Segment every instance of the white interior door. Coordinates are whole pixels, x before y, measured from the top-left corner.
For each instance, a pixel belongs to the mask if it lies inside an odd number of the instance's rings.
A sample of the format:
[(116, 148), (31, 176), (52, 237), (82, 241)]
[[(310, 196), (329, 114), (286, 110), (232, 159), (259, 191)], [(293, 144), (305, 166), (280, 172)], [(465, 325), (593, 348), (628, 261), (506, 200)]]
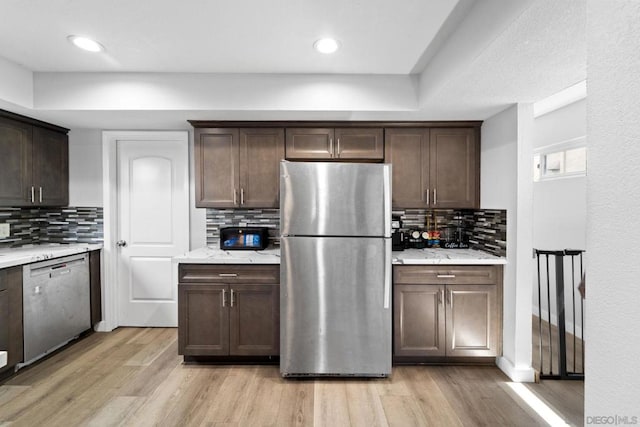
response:
[(171, 258), (189, 251), (188, 145), (186, 140), (117, 140), (118, 229), (117, 262), (118, 324), (122, 326), (144, 326), (177, 327), (177, 289)]

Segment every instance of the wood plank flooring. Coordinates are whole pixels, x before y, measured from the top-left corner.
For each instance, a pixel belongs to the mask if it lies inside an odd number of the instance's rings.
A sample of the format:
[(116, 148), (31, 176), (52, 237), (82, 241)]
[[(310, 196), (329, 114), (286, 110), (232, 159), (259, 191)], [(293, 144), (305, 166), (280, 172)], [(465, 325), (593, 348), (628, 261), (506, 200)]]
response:
[[(554, 325), (547, 322), (534, 315), (532, 318), (532, 324), (533, 328), (532, 335), (533, 358), (532, 362), (534, 369), (544, 374), (559, 374), (560, 370), (558, 357), (559, 353), (559, 339), (558, 328)], [(568, 372), (579, 373), (584, 373), (583, 362), (583, 351), (584, 345), (582, 339), (568, 332), (565, 333), (566, 347), (566, 366)]]
[[(547, 425), (507, 385), (509, 379), (496, 367), (434, 366), (396, 366), (390, 379), (358, 379), (282, 380), (277, 366), (184, 365), (177, 353), (177, 330), (162, 328), (120, 328), (110, 333), (94, 333), (34, 366), (24, 369), (0, 386), (0, 426), (223, 426), (530, 426)], [(527, 385), (531, 390), (558, 410), (572, 425), (582, 425), (582, 395), (573, 381), (546, 382)]]

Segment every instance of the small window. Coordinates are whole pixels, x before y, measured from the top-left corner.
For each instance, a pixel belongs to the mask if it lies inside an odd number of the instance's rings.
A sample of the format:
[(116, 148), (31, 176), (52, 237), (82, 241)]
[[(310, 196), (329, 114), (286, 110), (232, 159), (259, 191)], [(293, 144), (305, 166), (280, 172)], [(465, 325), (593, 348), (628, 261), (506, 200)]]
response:
[(534, 153), (534, 168), (533, 177), (534, 181), (538, 181), (566, 177), (586, 175), (587, 158), (585, 141), (585, 137), (582, 137), (541, 148)]

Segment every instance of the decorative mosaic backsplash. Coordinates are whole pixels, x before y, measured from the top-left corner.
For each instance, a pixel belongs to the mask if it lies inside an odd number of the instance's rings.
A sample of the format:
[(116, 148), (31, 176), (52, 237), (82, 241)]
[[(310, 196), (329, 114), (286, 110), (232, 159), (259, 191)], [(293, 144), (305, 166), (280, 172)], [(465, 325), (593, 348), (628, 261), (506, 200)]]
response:
[(394, 210), (392, 214), (401, 216), (403, 230), (417, 229), (423, 230), (436, 228), (441, 231), (448, 227), (454, 228), (460, 226), (471, 248), (485, 251), (498, 256), (506, 256), (506, 210), (444, 209), (428, 210), (424, 209), (408, 209), (404, 210)]
[[(471, 248), (485, 251), (498, 256), (506, 256), (506, 210), (456, 210), (452, 209), (436, 210), (406, 209), (408, 210), (394, 210), (392, 214), (401, 216), (404, 230), (415, 229), (425, 230), (428, 226), (433, 228), (436, 221), (439, 230), (448, 226), (455, 227), (461, 225)], [(225, 209), (207, 209), (206, 220), (207, 245), (216, 247), (219, 243), (219, 231), (221, 227), (238, 226), (261, 226), (268, 227), (270, 238), (275, 244), (279, 244), (279, 209), (257, 209), (253, 210)]]
[(0, 208), (0, 223), (10, 223), (11, 233), (9, 237), (0, 239), (0, 247), (16, 247), (29, 244), (46, 243), (103, 243), (103, 207), (66, 207), (64, 208)]
[(206, 214), (206, 241), (208, 246), (218, 246), (219, 242), (220, 228), (237, 226), (242, 227), (251, 227), (256, 226), (269, 228), (269, 236), (272, 244), (279, 245), (279, 230), (280, 220), (279, 209), (207, 209)]

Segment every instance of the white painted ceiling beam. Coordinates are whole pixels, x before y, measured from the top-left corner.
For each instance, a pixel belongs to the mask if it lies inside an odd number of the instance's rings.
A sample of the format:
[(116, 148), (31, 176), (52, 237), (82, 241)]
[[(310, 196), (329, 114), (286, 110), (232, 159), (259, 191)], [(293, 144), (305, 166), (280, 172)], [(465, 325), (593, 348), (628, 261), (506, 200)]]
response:
[(411, 111), (417, 109), (417, 102), (414, 77), (407, 75), (344, 75), (326, 74), (318, 75), (302, 74), (215, 74), (193, 73), (34, 73), (34, 108), (41, 110), (163, 110), (292, 111)]

